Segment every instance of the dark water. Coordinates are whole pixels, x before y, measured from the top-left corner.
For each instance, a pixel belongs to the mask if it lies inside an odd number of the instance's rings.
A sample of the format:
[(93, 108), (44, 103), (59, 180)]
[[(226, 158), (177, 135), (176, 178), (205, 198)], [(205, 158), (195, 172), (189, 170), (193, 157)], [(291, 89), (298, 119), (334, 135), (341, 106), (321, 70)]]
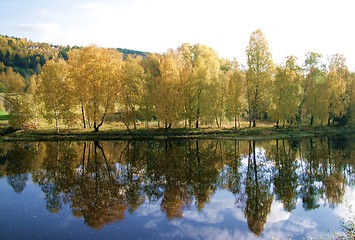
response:
[(355, 203), (355, 141), (346, 138), (257, 141), (216, 140), (108, 142), (34, 142), (4, 143), (0, 147), (0, 239), (224, 239), (324, 239), (341, 230), (341, 219), (348, 214), (347, 206)]

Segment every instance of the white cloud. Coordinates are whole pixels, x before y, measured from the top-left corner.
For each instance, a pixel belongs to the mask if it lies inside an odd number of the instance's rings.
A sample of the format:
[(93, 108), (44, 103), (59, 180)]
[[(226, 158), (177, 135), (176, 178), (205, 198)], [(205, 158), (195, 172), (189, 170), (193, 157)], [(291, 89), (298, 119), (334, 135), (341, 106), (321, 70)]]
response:
[(212, 224), (214, 224), (222, 222), (224, 220), (224, 216), (222, 212), (220, 211), (221, 205), (217, 204), (219, 205), (215, 205), (216, 208), (214, 208), (212, 204), (212, 206), (206, 206), (201, 212), (197, 211), (185, 211), (183, 215), (185, 219), (192, 220), (198, 222)]
[(19, 24), (18, 28), (23, 31), (35, 33), (38, 33), (43, 36), (56, 37), (60, 36), (64, 34), (64, 32), (60, 24), (56, 23), (22, 23), (20, 24)]
[(137, 211), (137, 214), (143, 216), (149, 216), (158, 217), (163, 216), (163, 214), (161, 210), (160, 203), (161, 205), (161, 200), (154, 203), (155, 204), (150, 204), (147, 202), (142, 205)]
[(151, 229), (157, 228), (159, 227), (159, 223), (160, 219), (156, 219), (156, 218), (148, 221), (144, 224), (144, 228)]
[(273, 201), (271, 208), (270, 214), (269, 214), (267, 219), (267, 223), (270, 224), (283, 221), (288, 220), (291, 214), (291, 213), (284, 210), (283, 205), (281, 202), (277, 201)]
[(249, 232), (243, 232), (237, 229), (230, 229), (210, 226), (208, 227), (197, 227), (187, 223), (182, 223), (182, 224), (178, 226), (181, 232), (183, 232), (188, 238), (193, 239), (220, 240), (224, 240), (241, 239), (239, 240), (248, 239), (257, 239), (257, 237), (253, 234)]
[[(334, 211), (335, 214), (342, 219), (346, 220), (350, 217), (354, 217), (355, 211), (355, 187), (351, 187), (347, 186), (345, 187), (344, 204), (338, 206)], [(350, 208), (351, 206), (351, 210)]]

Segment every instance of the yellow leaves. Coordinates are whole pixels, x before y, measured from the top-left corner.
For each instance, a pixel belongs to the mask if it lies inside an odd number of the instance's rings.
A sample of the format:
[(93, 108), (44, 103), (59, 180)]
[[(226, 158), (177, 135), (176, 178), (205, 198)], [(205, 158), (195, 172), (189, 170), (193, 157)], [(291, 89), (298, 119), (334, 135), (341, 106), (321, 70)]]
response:
[(123, 120), (127, 127), (132, 121), (136, 129), (137, 113), (138, 107), (140, 103), (142, 97), (143, 89), (143, 85), (144, 69), (142, 65), (142, 57), (138, 56), (134, 57), (129, 54), (123, 64), (122, 73), (119, 83), (119, 88), (117, 89), (119, 97), (119, 110), (123, 116)]
[(6, 95), (5, 98), (6, 101), (8, 106), (7, 110), (10, 114), (9, 123), (10, 126), (16, 129), (20, 129), (24, 126), (23, 125), (27, 124), (31, 122), (31, 118), (33, 117), (31, 108), (33, 103), (31, 100), (30, 95), (26, 94), (17, 94), (15, 95)]
[(160, 61), (159, 70), (160, 68), (161, 77), (157, 79), (156, 85), (153, 91), (154, 99), (154, 104), (156, 108), (158, 118), (164, 121), (166, 128), (170, 124), (177, 122), (179, 112), (181, 111), (183, 105), (180, 99), (181, 90), (180, 79), (180, 74), (181, 70), (177, 53), (170, 51), (162, 56)]
[(329, 100), (329, 111), (332, 115), (336, 117), (340, 117), (346, 114), (346, 109), (348, 105), (349, 97), (346, 92), (347, 82), (347, 77), (349, 76), (349, 72), (345, 64), (345, 59), (342, 55), (336, 54), (331, 58), (327, 80), (327, 88)]
[(249, 44), (246, 51), (248, 68), (247, 73), (247, 81), (246, 88), (248, 102), (249, 106), (248, 107), (249, 117), (250, 121), (253, 121), (253, 125), (255, 128), (255, 122), (258, 114), (267, 110), (268, 106), (270, 102), (270, 91), (267, 89), (271, 86), (273, 71), (274, 69), (271, 54), (269, 51), (267, 42), (261, 30), (259, 29), (252, 33), (250, 39)]
[(22, 93), (24, 90), (25, 85), (24, 80), (24, 78), (19, 74), (14, 72), (12, 68), (10, 68), (12, 67), (8, 68), (6, 72), (2, 72), (0, 76), (0, 80), (3, 85), (4, 89), (6, 93)]
[[(128, 127), (131, 123), (135, 124), (140, 119), (149, 120), (158, 118), (158, 121), (170, 124), (185, 121), (185, 126), (196, 120), (196, 128), (199, 121), (209, 125), (212, 121), (221, 122), (226, 113), (235, 118), (239, 115), (247, 115), (255, 127), (255, 120), (264, 117), (285, 121), (305, 115), (324, 120), (329, 112), (336, 117), (344, 116), (348, 107), (352, 87), (343, 55), (335, 55), (330, 64), (328, 74), (320, 59), (322, 55), (312, 52), (307, 53), (304, 69), (298, 66), (296, 57), (287, 57), (285, 65), (276, 70), (263, 32), (259, 29), (252, 33), (246, 50), (248, 69), (238, 70), (238, 64), (220, 59), (214, 50), (204, 45), (196, 45), (183, 44), (175, 50), (168, 50), (164, 55), (150, 54), (145, 58), (128, 55), (125, 60), (118, 51), (91, 46), (70, 51), (68, 62), (51, 60), (44, 64), (37, 92), (35, 79), (30, 79), (27, 92), (34, 95), (38, 92), (48, 111), (55, 108), (57, 117), (73, 108), (82, 113), (83, 123), (87, 122), (97, 130), (102, 124), (107, 113), (118, 112)], [(1, 75), (1, 80), (8, 92), (22, 92), (24, 88), (24, 81), (10, 69)]]
[(206, 82), (208, 84), (212, 82), (214, 80), (218, 79), (220, 65), (219, 64), (219, 59), (215, 51), (212, 49), (204, 45), (194, 45), (193, 50), (193, 59), (194, 65), (193, 63), (194, 76), (197, 80), (198, 81)]
[(230, 77), (229, 76), (228, 85), (228, 103), (230, 107), (231, 111), (233, 115), (237, 115), (241, 113), (243, 106), (243, 97), (244, 93), (243, 90), (245, 77), (241, 70), (238, 67), (238, 63), (235, 63), (236, 66), (234, 68)]
[(87, 114), (86, 118), (93, 122), (95, 130), (98, 131), (99, 128), (103, 123), (105, 116), (109, 111), (113, 111), (115, 98), (116, 98), (119, 86), (119, 82), (122, 74), (122, 67), (123, 63), (121, 54), (114, 50), (99, 48), (95, 46), (91, 46), (78, 50), (73, 50), (69, 55), (70, 74), (69, 75), (73, 85), (76, 98)]
[(137, 102), (137, 98), (139, 98), (141, 94), (141, 85), (144, 74), (144, 69), (142, 66), (142, 57), (139, 56), (135, 57), (128, 55), (123, 65), (122, 75), (121, 80), (120, 93), (122, 96), (122, 98), (129, 97), (131, 100), (132, 104), (137, 104), (133, 102)]
[(67, 69), (67, 65), (64, 60), (60, 60), (57, 62), (54, 60), (49, 60), (43, 67), (40, 77), (39, 89), (38, 90), (41, 98), (48, 104), (57, 106), (61, 104), (64, 100), (64, 95), (67, 94), (67, 88), (68, 84), (67, 79), (68, 72)]
[(276, 69), (276, 73), (275, 78), (272, 85), (272, 103), (269, 111), (271, 118), (277, 121), (283, 121), (290, 120), (296, 116), (300, 99), (298, 86), (299, 82), (300, 74), (298, 71), (298, 67), (295, 62), (296, 58), (293, 56), (287, 58), (285, 66), (281, 66)]
[(180, 74), (180, 70), (178, 64), (178, 60), (176, 54), (173, 52), (169, 52), (165, 54), (164, 54), (160, 62), (160, 69), (162, 81), (163, 81), (167, 84), (172, 84), (177, 83), (179, 82)]
[(72, 98), (69, 97), (72, 96), (69, 88), (68, 75), (68, 68), (67, 63), (61, 59), (57, 61), (53, 60), (48, 61), (43, 67), (40, 76), (40, 81), (38, 86), (38, 90), (39, 98), (43, 101), (46, 110), (49, 114), (48, 116), (48, 120), (55, 119), (56, 123), (56, 127), (57, 133), (59, 130), (59, 121), (61, 118), (65, 119), (67, 114), (74, 107), (74, 102)]

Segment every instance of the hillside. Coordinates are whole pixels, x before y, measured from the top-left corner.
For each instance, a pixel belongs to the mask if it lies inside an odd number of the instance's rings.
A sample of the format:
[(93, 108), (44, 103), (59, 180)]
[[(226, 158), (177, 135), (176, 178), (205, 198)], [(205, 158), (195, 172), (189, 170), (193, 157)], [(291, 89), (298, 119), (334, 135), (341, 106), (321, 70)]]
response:
[[(26, 79), (30, 77), (31, 75), (40, 73), (42, 67), (46, 62), (54, 57), (62, 58), (66, 60), (68, 59), (68, 53), (72, 48), (81, 48), (77, 46), (66, 46), (56, 45), (45, 43), (34, 42), (25, 38), (19, 38), (0, 35), (0, 74), (10, 67), (16, 72), (22, 75)], [(116, 48), (116, 50), (122, 52), (125, 58), (128, 54), (131, 54), (145, 56), (149, 53), (129, 49), (121, 48)]]
[(123, 55), (125, 59), (127, 55), (139, 55), (143, 57), (145, 57), (150, 53), (146, 52), (145, 52), (134, 50), (122, 48), (116, 48), (116, 50), (117, 50), (123, 54)]

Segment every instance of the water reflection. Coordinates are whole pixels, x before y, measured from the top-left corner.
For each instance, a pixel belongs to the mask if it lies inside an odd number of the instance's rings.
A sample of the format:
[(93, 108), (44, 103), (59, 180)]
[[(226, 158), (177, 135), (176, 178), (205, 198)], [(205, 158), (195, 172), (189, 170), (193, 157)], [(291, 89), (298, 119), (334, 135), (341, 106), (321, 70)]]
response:
[(268, 220), (274, 199), (281, 201), (285, 211), (292, 212), (296, 207), (297, 202), (301, 201), (304, 209), (308, 211), (318, 208), (323, 204), (333, 208), (343, 202), (346, 185), (354, 185), (354, 144), (346, 138), (331, 139), (278, 140), (255, 142), (256, 141), (216, 140), (162, 141), (102, 142), (61, 142), (21, 143), (4, 144), (0, 149), (0, 177), (6, 177), (8, 184), (19, 194), (25, 189), (29, 179), (38, 184), (45, 195), (46, 207), (52, 213), (59, 213), (64, 205), (70, 205), (73, 216), (84, 219), (85, 223), (92, 228), (99, 229), (107, 224), (123, 220), (126, 214), (133, 214), (144, 202), (159, 203), (161, 210), (169, 220), (184, 217), (184, 210), (194, 206), (201, 212), (217, 190), (223, 189), (232, 193), (235, 197), (235, 207), (242, 209), (250, 231), (257, 236), (261, 235)]

